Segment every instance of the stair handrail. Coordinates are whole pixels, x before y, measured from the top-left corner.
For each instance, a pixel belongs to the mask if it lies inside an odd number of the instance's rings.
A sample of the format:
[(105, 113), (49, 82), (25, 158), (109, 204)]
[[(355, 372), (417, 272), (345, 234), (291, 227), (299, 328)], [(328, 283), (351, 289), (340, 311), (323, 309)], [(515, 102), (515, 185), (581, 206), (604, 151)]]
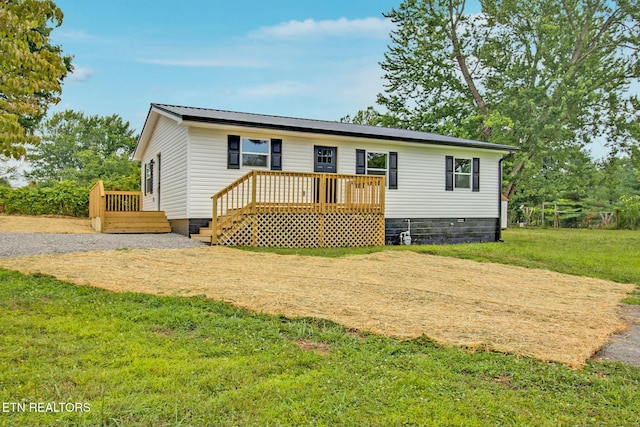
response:
[(212, 196), (212, 219), (211, 223), (212, 235), (212, 244), (217, 244), (219, 232), (240, 222), (246, 215), (259, 213), (286, 212), (311, 212), (320, 214), (335, 213), (384, 213), (385, 199), (385, 176), (359, 175), (251, 170)]
[(211, 196), (212, 202), (212, 244), (217, 244), (218, 230), (222, 229), (229, 224), (235, 222), (243, 215), (247, 214), (247, 206), (255, 209), (255, 194), (256, 170), (251, 170), (227, 186)]

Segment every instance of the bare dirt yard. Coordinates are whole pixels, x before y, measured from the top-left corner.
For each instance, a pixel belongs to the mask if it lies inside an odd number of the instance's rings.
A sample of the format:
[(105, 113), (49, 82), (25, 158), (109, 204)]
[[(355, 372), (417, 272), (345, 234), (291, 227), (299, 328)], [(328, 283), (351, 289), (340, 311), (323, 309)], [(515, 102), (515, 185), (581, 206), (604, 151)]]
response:
[(0, 233), (51, 233), (74, 234), (92, 234), (97, 232), (92, 227), (89, 219), (58, 216), (24, 216), (0, 215)]
[(579, 367), (608, 341), (610, 335), (625, 329), (619, 302), (635, 286), (595, 279), (571, 276), (552, 272), (405, 252), (389, 251), (334, 259), (250, 252), (222, 247), (204, 247), (189, 249), (136, 249), (41, 255), (0, 259), (0, 267), (28, 273), (41, 272), (74, 283), (99, 287), (117, 292), (130, 291), (164, 295), (203, 295), (254, 311), (291, 317), (306, 316), (330, 319), (349, 328), (400, 338), (426, 336), (439, 343), (475, 349), (482, 348), (517, 354)]

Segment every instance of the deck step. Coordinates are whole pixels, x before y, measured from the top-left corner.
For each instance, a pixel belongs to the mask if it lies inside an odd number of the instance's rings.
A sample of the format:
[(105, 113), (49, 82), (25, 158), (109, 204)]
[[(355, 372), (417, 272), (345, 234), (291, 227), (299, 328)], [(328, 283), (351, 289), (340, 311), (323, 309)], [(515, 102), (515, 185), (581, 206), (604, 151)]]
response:
[[(211, 243), (213, 234), (212, 221), (209, 221), (206, 227), (200, 227), (199, 232), (190, 235), (190, 238), (212, 244)], [(222, 226), (219, 225), (217, 232), (218, 237), (222, 235), (226, 231), (230, 230), (234, 228), (245, 219), (246, 215), (237, 215), (234, 219), (230, 221), (226, 221)], [(221, 222), (226, 220), (227, 215), (219, 216), (217, 220), (218, 224)], [(237, 210), (231, 210), (230, 208), (229, 212), (234, 212)]]
[(170, 233), (172, 230), (164, 211), (140, 211), (138, 212), (106, 212), (102, 231), (104, 233)]

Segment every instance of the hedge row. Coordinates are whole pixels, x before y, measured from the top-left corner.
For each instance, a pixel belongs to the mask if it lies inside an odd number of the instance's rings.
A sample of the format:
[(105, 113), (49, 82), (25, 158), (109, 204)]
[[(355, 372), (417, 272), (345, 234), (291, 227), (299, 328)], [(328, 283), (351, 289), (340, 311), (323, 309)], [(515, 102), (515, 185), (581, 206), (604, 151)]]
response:
[(88, 217), (89, 186), (82, 186), (69, 181), (62, 181), (46, 187), (24, 187), (20, 188), (0, 187), (0, 213), (31, 215), (64, 215), (80, 217)]

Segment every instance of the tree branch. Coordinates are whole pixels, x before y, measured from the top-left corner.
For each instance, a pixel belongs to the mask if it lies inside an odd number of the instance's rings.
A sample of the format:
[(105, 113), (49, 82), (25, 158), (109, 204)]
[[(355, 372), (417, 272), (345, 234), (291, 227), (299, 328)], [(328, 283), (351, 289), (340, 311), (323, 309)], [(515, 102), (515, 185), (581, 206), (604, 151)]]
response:
[[(462, 52), (457, 34), (457, 27), (459, 22), (458, 18), (462, 13), (462, 11), (455, 11), (459, 14), (454, 13), (453, 0), (450, 0), (448, 9), (449, 13), (450, 30), (448, 36), (452, 43), (453, 51), (460, 70), (461, 71), (466, 84), (473, 98), (476, 105), (480, 112), (485, 118), (488, 117), (488, 109), (475, 83), (467, 65), (466, 60)], [(491, 134), (491, 129), (483, 124), (483, 135), (488, 139)]]

